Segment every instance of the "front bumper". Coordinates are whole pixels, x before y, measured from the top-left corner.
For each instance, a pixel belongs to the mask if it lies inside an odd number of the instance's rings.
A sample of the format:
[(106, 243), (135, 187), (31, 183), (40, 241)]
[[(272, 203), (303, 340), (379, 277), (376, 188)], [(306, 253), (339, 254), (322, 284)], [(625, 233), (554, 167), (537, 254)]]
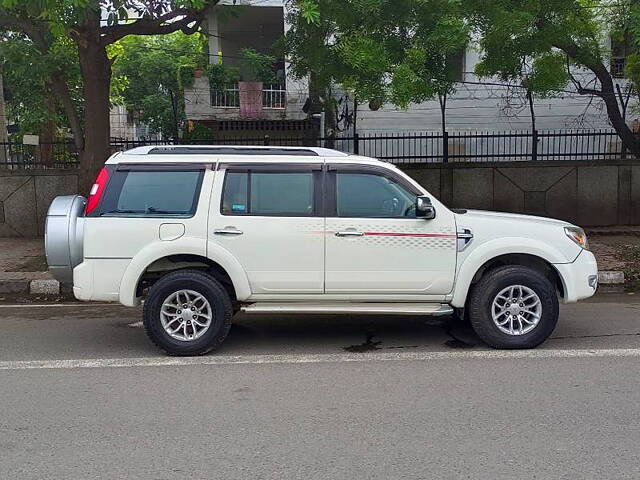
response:
[(565, 264), (553, 264), (562, 280), (564, 290), (563, 303), (573, 303), (579, 300), (591, 297), (595, 294), (598, 284), (598, 271), (597, 262), (594, 255), (590, 251), (582, 250), (574, 262)]

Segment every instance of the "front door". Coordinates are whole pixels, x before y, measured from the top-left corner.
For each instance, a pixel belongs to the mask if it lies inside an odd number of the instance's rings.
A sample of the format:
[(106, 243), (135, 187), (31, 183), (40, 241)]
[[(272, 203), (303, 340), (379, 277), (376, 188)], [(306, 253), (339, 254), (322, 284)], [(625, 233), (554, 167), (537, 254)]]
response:
[(324, 219), (322, 215), (321, 192), (322, 165), (310, 165), (275, 164), (267, 165), (241, 165), (226, 164), (216, 177), (214, 198), (222, 198), (221, 204), (212, 204), (209, 227), (209, 241), (218, 243), (235, 256), (247, 274), (252, 294), (309, 294), (322, 293), (324, 288)]
[(326, 222), (326, 262), (325, 293), (356, 294), (411, 294), (444, 295), (452, 291), (456, 261), (456, 233), (454, 214), (443, 207), (437, 209), (436, 218), (431, 220), (415, 218), (415, 196), (423, 194), (403, 176), (385, 168), (361, 166), (329, 166), (327, 195), (328, 211)]

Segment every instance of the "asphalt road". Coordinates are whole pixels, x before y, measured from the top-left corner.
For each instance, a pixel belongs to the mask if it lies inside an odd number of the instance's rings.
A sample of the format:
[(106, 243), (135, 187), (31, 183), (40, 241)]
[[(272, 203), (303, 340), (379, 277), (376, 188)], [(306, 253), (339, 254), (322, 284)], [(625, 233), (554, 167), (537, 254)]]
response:
[(239, 317), (223, 349), (210, 356), (193, 359), (172, 359), (160, 355), (148, 342), (138, 324), (140, 311), (114, 306), (0, 307), (0, 479), (81, 479), (104, 478), (159, 479), (394, 479), (398, 478), (569, 479), (640, 478), (640, 296), (601, 296), (594, 302), (562, 307), (560, 323), (552, 338), (537, 350), (516, 352), (491, 351), (482, 346), (471, 330), (448, 319), (427, 320), (409, 317)]

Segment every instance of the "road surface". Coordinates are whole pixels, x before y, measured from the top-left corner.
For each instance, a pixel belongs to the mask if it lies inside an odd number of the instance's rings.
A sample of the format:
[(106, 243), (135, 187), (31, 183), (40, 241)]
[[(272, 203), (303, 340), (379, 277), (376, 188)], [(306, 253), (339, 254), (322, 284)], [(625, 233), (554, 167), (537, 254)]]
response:
[(537, 350), (512, 352), (485, 349), (470, 329), (449, 319), (431, 320), (408, 317), (254, 317), (240, 316), (222, 350), (206, 357), (179, 359), (162, 356), (147, 340), (139, 323), (141, 311), (117, 306), (0, 306), (0, 479), (81, 479), (104, 478), (151, 479), (453, 479), (640, 478), (640, 297), (608, 295), (591, 302), (562, 307), (560, 323), (552, 338)]

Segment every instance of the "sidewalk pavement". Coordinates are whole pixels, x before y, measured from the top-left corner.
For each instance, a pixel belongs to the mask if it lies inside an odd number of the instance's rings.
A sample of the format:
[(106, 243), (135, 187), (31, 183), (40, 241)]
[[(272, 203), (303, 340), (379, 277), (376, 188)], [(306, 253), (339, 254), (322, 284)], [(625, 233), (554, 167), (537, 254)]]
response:
[[(6, 294), (59, 295), (61, 285), (48, 273), (44, 249), (44, 238), (0, 238), (0, 299)], [(598, 260), (602, 284), (625, 284), (625, 273), (628, 280), (635, 282), (640, 271), (640, 261), (636, 260), (637, 253), (630, 256), (630, 252), (640, 252), (640, 226), (632, 227), (597, 227), (589, 230), (592, 249)]]
[(0, 238), (0, 296), (7, 294), (32, 294), (55, 295), (60, 294), (60, 285), (48, 272), (44, 249), (44, 238)]

